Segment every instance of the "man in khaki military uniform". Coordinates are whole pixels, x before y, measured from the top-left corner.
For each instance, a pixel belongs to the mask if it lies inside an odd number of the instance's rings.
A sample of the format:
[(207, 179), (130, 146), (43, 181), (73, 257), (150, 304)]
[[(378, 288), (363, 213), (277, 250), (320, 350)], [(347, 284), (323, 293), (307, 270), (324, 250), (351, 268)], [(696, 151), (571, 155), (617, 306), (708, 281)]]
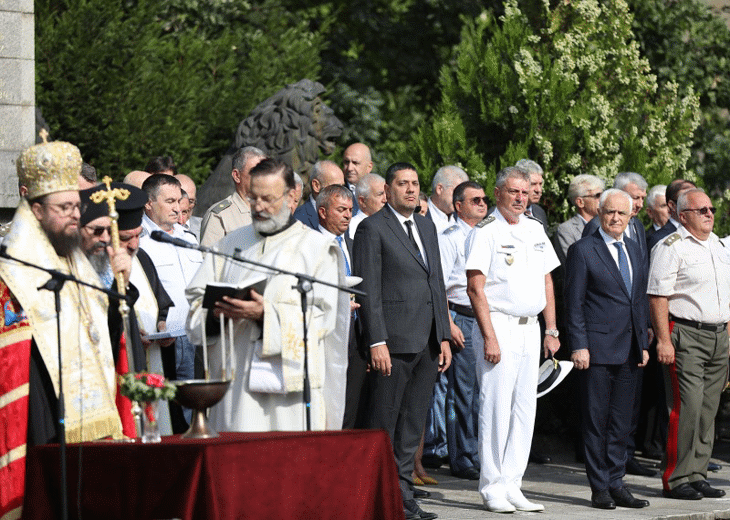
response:
[(728, 371), (728, 337), (727, 326), (730, 316), (730, 253), (713, 232), (715, 210), (710, 199), (701, 189), (691, 189), (680, 194), (677, 203), (677, 213), (681, 226), (652, 249), (648, 288), (652, 322), (657, 339), (657, 359), (665, 368), (666, 397), (670, 413), (666, 451), (662, 465), (663, 496), (686, 500), (696, 500), (704, 497), (719, 498), (726, 494), (724, 490), (711, 487), (707, 480), (707, 466), (713, 450), (716, 414)]
[(266, 157), (263, 151), (254, 147), (245, 147), (238, 150), (232, 158), (232, 175), (236, 189), (234, 193), (209, 208), (202, 219), (200, 245), (209, 247), (215, 245), (218, 241), (233, 230), (252, 223), (250, 207), (247, 199), (250, 188), (250, 170)]

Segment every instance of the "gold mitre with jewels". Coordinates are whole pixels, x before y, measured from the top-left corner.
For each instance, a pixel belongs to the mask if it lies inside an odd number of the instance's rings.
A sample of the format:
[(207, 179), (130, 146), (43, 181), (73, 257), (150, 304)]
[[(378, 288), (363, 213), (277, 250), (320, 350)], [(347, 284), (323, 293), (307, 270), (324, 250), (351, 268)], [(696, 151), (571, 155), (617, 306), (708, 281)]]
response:
[(82, 159), (79, 149), (71, 143), (59, 141), (46, 142), (46, 136), (42, 135), (44, 142), (30, 147), (23, 151), (17, 161), (17, 171), (20, 184), (25, 185), (28, 191), (26, 199), (31, 200), (44, 195), (56, 192), (78, 190), (78, 177), (81, 171)]

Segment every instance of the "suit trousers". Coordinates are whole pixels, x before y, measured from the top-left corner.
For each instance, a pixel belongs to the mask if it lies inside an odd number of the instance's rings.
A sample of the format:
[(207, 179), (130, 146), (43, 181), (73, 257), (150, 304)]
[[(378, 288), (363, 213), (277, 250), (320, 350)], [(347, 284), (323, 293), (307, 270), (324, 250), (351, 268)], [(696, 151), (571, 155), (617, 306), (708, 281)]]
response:
[(622, 488), (627, 458), (627, 446), (632, 433), (632, 421), (639, 377), (641, 369), (631, 354), (627, 362), (617, 365), (605, 365), (591, 364), (588, 369), (579, 371), (579, 381), (581, 392), (581, 409), (586, 471), (591, 489), (595, 492)]
[[(383, 376), (380, 372), (371, 371), (369, 383), (370, 387), (369, 420), (368, 427), (375, 429), (383, 429), (388, 432), (393, 448), (399, 476), (399, 482), (403, 501), (413, 499), (413, 484), (412, 477), (415, 455), (419, 445), (438, 372), (438, 349), (433, 345), (416, 354), (390, 354), (392, 365), (391, 376)], [(432, 332), (430, 345), (436, 340)]]
[(483, 354), (484, 340), (475, 320), (472, 335), (477, 362), (477, 370), (480, 386), (479, 438), (479, 458), (481, 465), (479, 489), (484, 500), (504, 499), (507, 492), (520, 488), (528, 460), (534, 427), (540, 350), (540, 329), (538, 323), (519, 325), (519, 318), (493, 311), (490, 315), (502, 356), (499, 363), (493, 364), (486, 361)]
[(479, 382), (477, 377), (476, 360), (476, 353), (472, 339), (472, 328), (476, 319), (452, 312), (454, 322), (464, 335), (465, 348), (459, 352), (454, 349), (451, 365), (447, 371), (448, 384), (446, 398), (446, 426), (451, 473), (457, 473), (472, 468), (479, 469), (478, 440), (479, 394)]
[(671, 335), (672, 342), (675, 348), (675, 364), (665, 366), (665, 385), (670, 416), (666, 451), (662, 466), (663, 473), (662, 478), (664, 489), (671, 490), (681, 484), (706, 479), (708, 463), (713, 450), (715, 429), (714, 425), (721, 395), (727, 377), (728, 365), (728, 334), (726, 330), (719, 333), (695, 329), (675, 322)]

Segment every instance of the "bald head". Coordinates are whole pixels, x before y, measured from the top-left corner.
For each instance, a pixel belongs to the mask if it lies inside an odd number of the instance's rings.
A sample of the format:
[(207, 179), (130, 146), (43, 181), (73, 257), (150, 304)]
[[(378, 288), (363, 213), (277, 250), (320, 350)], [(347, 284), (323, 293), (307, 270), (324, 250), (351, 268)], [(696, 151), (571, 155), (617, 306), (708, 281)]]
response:
[(188, 176), (184, 174), (178, 174), (174, 176), (179, 180), (183, 191), (184, 190), (190, 199), (191, 209), (194, 207), (196, 199), (196, 186), (193, 180)]
[(126, 175), (123, 182), (131, 185), (141, 189), (144, 182), (151, 174), (147, 172), (137, 170), (139, 171), (132, 171)]
[(337, 184), (344, 185), (344, 176), (343, 172), (338, 165), (331, 161), (323, 160), (314, 164), (311, 175), (310, 184), (312, 195), (316, 200), (317, 195), (327, 186)]
[(343, 155), (343, 169), (347, 182), (351, 184), (357, 184), (364, 176), (372, 171), (373, 165), (370, 150), (368, 146), (362, 143), (355, 143), (347, 147)]

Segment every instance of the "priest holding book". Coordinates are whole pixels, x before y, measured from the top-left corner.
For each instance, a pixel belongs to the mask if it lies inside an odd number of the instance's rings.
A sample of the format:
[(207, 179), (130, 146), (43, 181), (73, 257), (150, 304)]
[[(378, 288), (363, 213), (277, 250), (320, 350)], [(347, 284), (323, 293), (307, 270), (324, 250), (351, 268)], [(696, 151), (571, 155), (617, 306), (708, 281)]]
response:
[[(306, 413), (303, 395), (304, 367), (304, 348), (300, 293), (296, 289), (298, 279), (249, 264), (207, 253), (203, 264), (188, 287), (187, 294), (191, 306), (188, 321), (188, 334), (194, 343), (203, 344), (203, 325), (205, 329), (210, 378), (215, 379), (232, 377), (231, 388), (219, 404), (210, 410), (209, 422), (218, 431), (294, 431), (306, 429)], [(345, 269), (337, 244), (292, 218), (290, 208), (295, 186), (292, 167), (272, 159), (265, 159), (250, 171), (251, 187), (249, 195), (253, 224), (235, 230), (218, 242), (217, 249), (223, 253), (307, 275), (330, 283), (344, 285)], [(309, 377), (311, 390), (311, 426), (313, 430), (340, 429), (344, 412), (349, 316), (349, 295), (326, 285), (314, 283), (308, 297), (307, 315), (308, 337), (307, 341)], [(262, 293), (254, 289), (218, 300), (210, 310), (202, 307), (206, 286), (222, 282), (241, 289), (252, 286), (265, 287)], [(227, 319), (223, 331), (210, 327), (222, 315)], [(206, 319), (207, 313), (213, 313), (213, 320)]]

